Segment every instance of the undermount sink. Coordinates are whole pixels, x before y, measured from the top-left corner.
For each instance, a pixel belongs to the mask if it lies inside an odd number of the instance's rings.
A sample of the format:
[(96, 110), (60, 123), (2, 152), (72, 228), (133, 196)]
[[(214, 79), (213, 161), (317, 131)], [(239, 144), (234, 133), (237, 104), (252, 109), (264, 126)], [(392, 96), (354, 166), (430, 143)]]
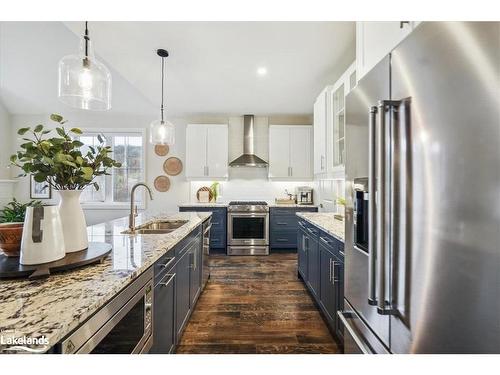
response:
[(155, 221), (138, 226), (134, 231), (129, 229), (121, 233), (128, 234), (166, 234), (170, 233), (184, 225), (189, 222), (186, 220), (166, 220), (162, 221)]

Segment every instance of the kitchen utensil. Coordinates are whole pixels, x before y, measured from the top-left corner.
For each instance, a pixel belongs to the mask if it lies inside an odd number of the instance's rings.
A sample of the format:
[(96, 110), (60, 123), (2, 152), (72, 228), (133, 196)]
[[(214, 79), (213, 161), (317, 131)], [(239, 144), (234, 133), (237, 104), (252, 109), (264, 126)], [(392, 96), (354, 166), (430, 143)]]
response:
[(212, 201), (213, 197), (213, 194), (210, 188), (205, 186), (198, 189), (198, 190), (196, 194), (197, 198), (198, 201), (201, 202), (200, 196), (200, 192), (207, 191), (209, 194), (209, 198), (208, 202)]

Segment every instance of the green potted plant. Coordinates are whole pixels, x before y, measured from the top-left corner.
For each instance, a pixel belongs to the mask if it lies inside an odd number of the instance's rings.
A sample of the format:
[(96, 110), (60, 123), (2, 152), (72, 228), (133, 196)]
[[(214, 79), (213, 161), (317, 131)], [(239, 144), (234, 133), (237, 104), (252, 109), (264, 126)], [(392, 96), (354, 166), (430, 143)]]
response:
[(107, 175), (109, 168), (122, 166), (108, 155), (112, 152), (111, 146), (106, 146), (104, 137), (98, 134), (99, 145), (94, 147), (90, 146), (84, 151), (84, 143), (74, 138), (83, 132), (78, 128), (65, 129), (64, 125), (66, 122), (61, 115), (53, 114), (49, 118), (59, 125), (54, 129), (58, 136), (49, 137), (53, 130), (47, 130), (41, 123), (33, 128), (27, 127), (18, 130), (18, 134), (22, 136), (25, 143), (21, 144), (17, 153), (11, 156), (11, 163), (24, 171), (20, 176), (32, 174), (36, 182), (48, 182), (60, 196), (59, 209), (63, 225), (66, 253), (87, 249), (88, 245), (85, 217), (79, 199), (84, 188), (91, 185), (98, 191), (99, 186), (95, 178), (102, 175)]
[(27, 203), (20, 203), (14, 197), (13, 200), (6, 205), (0, 212), (0, 250), (7, 256), (12, 257), (19, 256), (24, 220), (27, 207), (41, 205), (41, 201), (31, 201)]
[[(344, 219), (344, 215), (346, 203), (346, 201), (344, 197), (339, 197), (336, 199), (337, 207), (337, 212), (334, 216), (334, 218), (343, 221)], [(340, 208), (340, 213), (339, 211)]]

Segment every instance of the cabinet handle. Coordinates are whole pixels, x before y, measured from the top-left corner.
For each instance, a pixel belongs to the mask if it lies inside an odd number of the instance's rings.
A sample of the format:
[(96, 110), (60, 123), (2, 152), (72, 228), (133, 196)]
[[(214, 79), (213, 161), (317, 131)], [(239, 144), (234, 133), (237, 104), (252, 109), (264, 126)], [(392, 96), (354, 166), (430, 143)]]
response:
[(335, 285), (335, 284), (338, 280), (335, 277), (335, 266), (339, 263), (332, 260), (331, 265), (332, 263), (332, 284)]
[(320, 236), (320, 241), (321, 241), (329, 246), (333, 246), (333, 241), (327, 239), (327, 238)]
[(175, 257), (171, 257), (173, 258), (166, 258), (169, 260), (164, 264), (160, 264), (158, 265), (164, 268), (167, 268), (175, 259)]
[(288, 242), (288, 239), (283, 238), (279, 238), (275, 240), (278, 242)]
[(323, 171), (324, 167), (324, 155), (321, 155), (321, 159), (320, 170)]
[(212, 225), (220, 225), (220, 222), (212, 222)]
[(160, 283), (161, 286), (166, 286), (164, 287), (169, 286), (167, 285), (171, 283), (170, 282), (175, 278), (176, 274), (176, 273), (172, 274), (167, 274), (168, 277), (169, 275), (169, 279), (165, 282)]
[(332, 262), (332, 258), (329, 258), (329, 281), (332, 282), (332, 268), (331, 266)]
[(207, 168), (207, 176), (209, 176), (209, 166), (205, 167)]
[(309, 228), (307, 228), (307, 230), (310, 234), (315, 235), (318, 233), (316, 230)]
[(280, 225), (288, 225), (288, 223), (286, 222), (278, 222), (275, 224)]

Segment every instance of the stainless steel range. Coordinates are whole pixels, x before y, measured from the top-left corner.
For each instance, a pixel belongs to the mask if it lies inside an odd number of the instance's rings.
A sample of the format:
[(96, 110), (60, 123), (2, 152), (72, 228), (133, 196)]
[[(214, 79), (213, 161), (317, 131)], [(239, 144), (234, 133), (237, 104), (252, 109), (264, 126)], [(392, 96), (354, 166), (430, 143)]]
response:
[(228, 212), (227, 228), (228, 238), (228, 246), (227, 251), (228, 255), (269, 255), (269, 208), (266, 202), (262, 201), (233, 201), (229, 203)]

